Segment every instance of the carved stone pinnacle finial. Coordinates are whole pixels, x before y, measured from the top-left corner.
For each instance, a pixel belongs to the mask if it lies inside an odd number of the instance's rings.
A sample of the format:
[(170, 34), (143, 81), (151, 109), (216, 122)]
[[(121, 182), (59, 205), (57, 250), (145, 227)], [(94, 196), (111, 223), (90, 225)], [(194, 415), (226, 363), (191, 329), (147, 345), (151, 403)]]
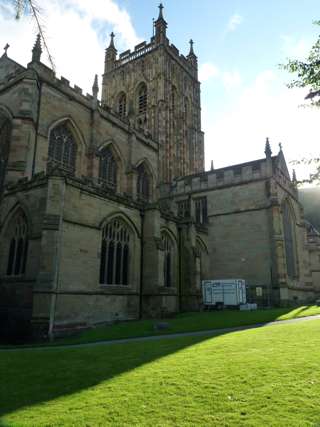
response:
[(92, 88), (92, 92), (94, 97), (96, 97), (99, 91), (98, 79), (98, 75), (96, 73), (94, 80), (94, 82)]
[(163, 19), (163, 11), (164, 7), (162, 3), (160, 3), (158, 7), (159, 7), (159, 15), (158, 19)]
[(111, 32), (110, 37), (110, 43), (109, 48), (113, 48), (115, 49), (114, 41), (115, 35), (113, 32)]
[(191, 38), (189, 42), (190, 46), (190, 48), (189, 55), (187, 56), (191, 56), (195, 57), (194, 48), (193, 50), (194, 42)]
[(4, 48), (4, 55), (7, 56), (7, 50), (9, 49), (10, 45), (7, 43)]
[(34, 46), (32, 50), (32, 61), (35, 61), (40, 62), (40, 60), (42, 52), (41, 41), (41, 37), (39, 33), (36, 38), (36, 40)]
[(295, 185), (297, 182), (296, 172), (295, 169), (293, 169), (292, 174), (292, 181)]
[(265, 148), (265, 153), (266, 157), (271, 157), (272, 153), (271, 147), (270, 144), (268, 136), (266, 139)]

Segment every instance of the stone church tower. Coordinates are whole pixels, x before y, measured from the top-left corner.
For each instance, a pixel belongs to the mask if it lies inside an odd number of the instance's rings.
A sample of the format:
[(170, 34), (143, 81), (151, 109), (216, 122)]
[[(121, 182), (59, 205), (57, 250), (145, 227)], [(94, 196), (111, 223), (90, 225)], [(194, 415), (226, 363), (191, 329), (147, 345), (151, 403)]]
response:
[(159, 181), (163, 183), (169, 183), (175, 178), (204, 171), (204, 152), (203, 133), (201, 129), (200, 88), (197, 59), (193, 49), (193, 41), (190, 39), (190, 50), (187, 57), (183, 56), (174, 45), (170, 43), (166, 35), (167, 23), (163, 16), (163, 7), (160, 3), (159, 10), (159, 17), (154, 23), (154, 34), (149, 43), (144, 42), (136, 46), (133, 52), (129, 50), (124, 52), (117, 59), (117, 52), (114, 42), (114, 36), (112, 32), (110, 46), (106, 49), (105, 62), (105, 68), (103, 77), (102, 104), (110, 107), (132, 126), (150, 136), (159, 143)]

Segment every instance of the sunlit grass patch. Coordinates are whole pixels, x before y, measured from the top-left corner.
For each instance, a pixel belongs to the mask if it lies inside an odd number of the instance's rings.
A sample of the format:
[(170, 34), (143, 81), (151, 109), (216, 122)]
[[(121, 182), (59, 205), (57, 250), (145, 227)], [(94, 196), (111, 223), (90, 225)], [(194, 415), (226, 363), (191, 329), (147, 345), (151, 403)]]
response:
[(168, 323), (168, 328), (161, 330), (155, 330), (155, 324), (160, 321), (155, 320), (145, 320), (125, 322), (112, 325), (99, 327), (85, 331), (76, 336), (65, 339), (58, 339), (55, 343), (68, 343), (72, 344), (108, 340), (125, 338), (188, 332), (207, 330), (250, 325), (278, 320), (283, 320), (320, 314), (320, 306), (301, 306), (293, 309), (289, 308), (261, 309), (254, 311), (247, 311), (229, 310), (178, 314), (175, 318), (162, 320), (161, 321)]
[(2, 420), (6, 425), (29, 426), (60, 425), (216, 425), (240, 425), (313, 426), (320, 423), (319, 399), (320, 391), (320, 321), (314, 320), (305, 323), (271, 326), (217, 336), (209, 339), (202, 337), (186, 337), (174, 339), (96, 347), (22, 351), (0, 354), (0, 396)]

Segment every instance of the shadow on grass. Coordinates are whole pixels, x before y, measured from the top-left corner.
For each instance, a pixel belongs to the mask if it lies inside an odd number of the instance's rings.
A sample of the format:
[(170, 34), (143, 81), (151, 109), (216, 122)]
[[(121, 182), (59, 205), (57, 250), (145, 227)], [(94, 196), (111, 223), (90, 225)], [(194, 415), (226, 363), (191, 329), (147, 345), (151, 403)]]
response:
[[(66, 345), (80, 344), (123, 339), (166, 335), (189, 332), (194, 332), (228, 328), (241, 327), (265, 323), (266, 324), (273, 321), (290, 319), (298, 317), (320, 314), (320, 307), (314, 306), (303, 306), (294, 308), (283, 308), (261, 309), (254, 311), (248, 311), (230, 310), (181, 313), (170, 319), (149, 319), (128, 321), (124, 321), (111, 325), (98, 326), (94, 328), (79, 332), (64, 338), (57, 338), (52, 343), (46, 340), (39, 342), (31, 342), (23, 344), (4, 343), (0, 343), (0, 351), (12, 348), (20, 349), (32, 347), (36, 348)], [(158, 322), (167, 324), (167, 328), (158, 330), (154, 327)]]
[(199, 337), (181, 337), (174, 339), (120, 344), (111, 346), (100, 346), (76, 348), (52, 348), (44, 350), (39, 349), (28, 351), (0, 352), (0, 426), (5, 425), (5, 421), (2, 417), (23, 408), (52, 401), (52, 400), (74, 394), (90, 388), (120, 375), (204, 341), (210, 338)]
[[(202, 336), (178, 337), (154, 341), (145, 341), (107, 345), (91, 346), (79, 348), (74, 347), (62, 348), (56, 348), (9, 351), (0, 351), (0, 417), (26, 407), (46, 403), (58, 398), (74, 394), (90, 388), (130, 371), (204, 341), (214, 337)], [(289, 314), (291, 309), (283, 310), (268, 310), (257, 312), (248, 312), (243, 316), (238, 317), (235, 325), (235, 318), (230, 314), (239, 312), (227, 312), (222, 316), (217, 316), (222, 313), (204, 313), (199, 322), (194, 318), (189, 323), (189, 330), (198, 331), (204, 329), (251, 325), (256, 322), (266, 322), (274, 320), (280, 315)], [(172, 320), (172, 332), (180, 332), (187, 315), (182, 315)], [(215, 337), (223, 335), (231, 331), (220, 331)], [(214, 322), (209, 324), (207, 320), (212, 314)], [(112, 338), (120, 338), (118, 333)]]
[[(154, 320), (146, 320), (123, 322), (113, 325), (98, 327), (94, 329), (85, 331), (73, 337), (56, 340), (52, 345), (79, 344), (89, 342), (95, 342), (128, 338), (133, 338), (151, 336), (157, 336), (188, 332), (195, 332), (216, 329), (239, 327), (270, 322), (287, 318), (299, 317), (299, 311), (306, 311), (305, 315), (311, 314), (309, 306), (302, 306), (300, 310), (289, 308), (262, 309), (255, 311), (248, 311), (228, 310), (178, 314), (175, 318), (164, 319), (159, 322), (167, 322), (168, 328), (161, 330), (155, 330), (154, 325), (160, 321)], [(320, 314), (320, 309), (312, 314)]]

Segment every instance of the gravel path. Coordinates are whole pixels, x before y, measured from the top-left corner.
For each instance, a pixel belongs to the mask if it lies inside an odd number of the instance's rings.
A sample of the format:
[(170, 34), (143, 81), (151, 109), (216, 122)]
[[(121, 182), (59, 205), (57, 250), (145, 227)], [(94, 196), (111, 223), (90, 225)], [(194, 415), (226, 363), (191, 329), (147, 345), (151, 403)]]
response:
[(57, 345), (50, 346), (28, 347), (0, 349), (0, 352), (5, 352), (27, 350), (27, 351), (46, 350), (73, 348), (83, 348), (97, 346), (103, 346), (135, 342), (154, 341), (165, 339), (173, 339), (181, 337), (204, 336), (210, 337), (226, 333), (251, 329), (267, 326), (272, 326), (279, 325), (302, 322), (313, 320), (320, 319), (320, 315), (316, 315), (312, 316), (309, 316), (286, 320), (275, 321), (243, 326), (206, 330), (202, 331), (178, 333), (172, 334), (165, 334), (154, 336), (120, 339), (79, 344)]

